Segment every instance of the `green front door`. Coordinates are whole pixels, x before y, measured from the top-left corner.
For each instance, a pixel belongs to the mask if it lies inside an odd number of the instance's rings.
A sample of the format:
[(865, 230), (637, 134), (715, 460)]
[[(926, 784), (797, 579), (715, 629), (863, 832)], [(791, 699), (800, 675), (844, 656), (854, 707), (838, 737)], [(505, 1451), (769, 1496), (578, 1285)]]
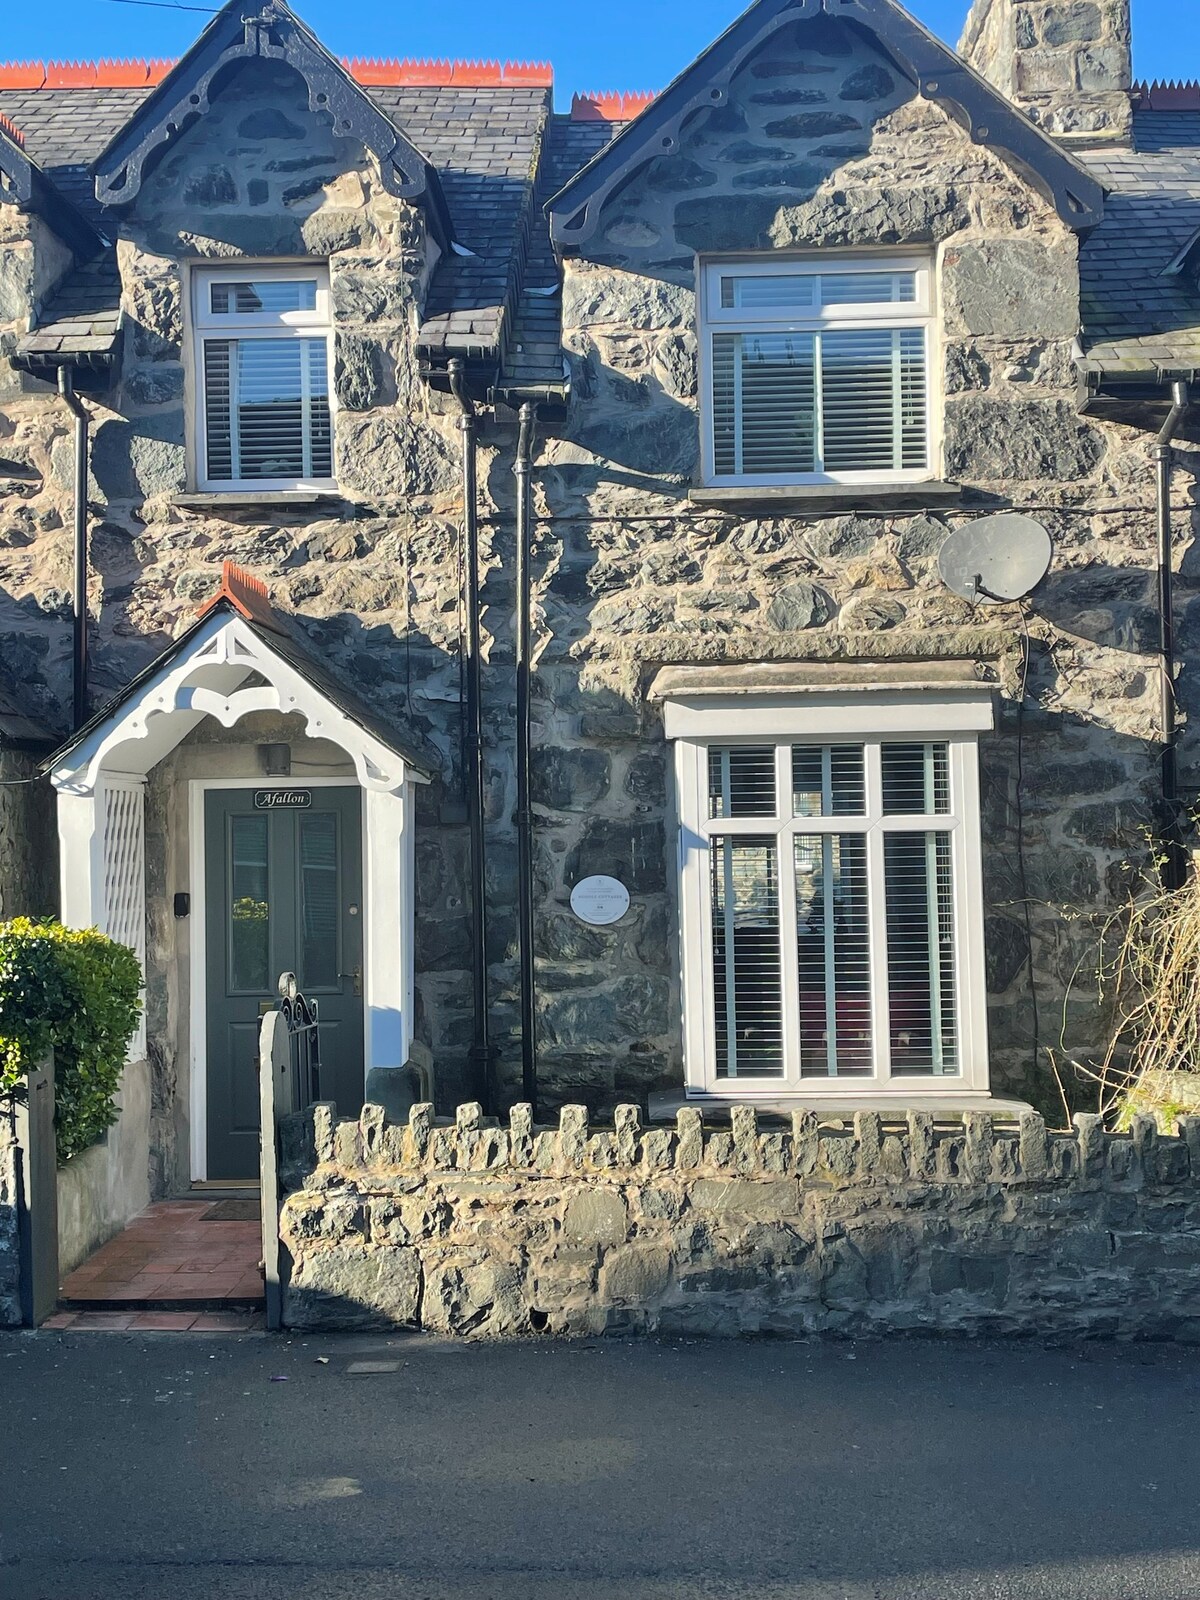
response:
[(302, 992), (319, 1005), (321, 1064), (319, 1099), (336, 1102), (341, 1115), (357, 1115), (363, 1101), (364, 1072), (361, 791), (351, 787), (305, 787), (292, 784), (207, 792), (205, 805), (207, 1028), (207, 1178), (253, 1180), (259, 1171), (258, 1033), (262, 1011), (276, 1000), (280, 974), (295, 972)]

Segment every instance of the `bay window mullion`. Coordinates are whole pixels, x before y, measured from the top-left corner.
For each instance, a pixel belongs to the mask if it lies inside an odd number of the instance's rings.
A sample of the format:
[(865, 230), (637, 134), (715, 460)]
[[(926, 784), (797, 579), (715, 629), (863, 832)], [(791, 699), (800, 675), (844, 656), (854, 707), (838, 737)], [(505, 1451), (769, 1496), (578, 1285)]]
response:
[(792, 749), (789, 743), (779, 743), (776, 753), (776, 782), (777, 804), (780, 821), (778, 840), (783, 1040), (783, 1074), (787, 1083), (799, 1085), (803, 1070), (800, 1013), (796, 886), (794, 846)]

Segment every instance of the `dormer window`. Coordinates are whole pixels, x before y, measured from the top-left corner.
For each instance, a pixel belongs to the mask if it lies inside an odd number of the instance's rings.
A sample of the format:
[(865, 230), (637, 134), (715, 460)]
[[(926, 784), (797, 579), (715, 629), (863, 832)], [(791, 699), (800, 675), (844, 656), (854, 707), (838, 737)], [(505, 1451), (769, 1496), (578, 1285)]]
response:
[(930, 372), (932, 273), (925, 257), (841, 257), (825, 255), (818, 259), (777, 258), (703, 263), (701, 289), (702, 348), (705, 367), (704, 470), (708, 485), (752, 486), (919, 481), (931, 477)]
[(324, 265), (274, 266), (240, 265), (236, 267), (198, 268), (192, 274), (192, 312), (198, 393), (196, 411), (196, 480), (201, 490), (288, 490), (333, 487), (330, 369), (331, 326), (328, 271)]

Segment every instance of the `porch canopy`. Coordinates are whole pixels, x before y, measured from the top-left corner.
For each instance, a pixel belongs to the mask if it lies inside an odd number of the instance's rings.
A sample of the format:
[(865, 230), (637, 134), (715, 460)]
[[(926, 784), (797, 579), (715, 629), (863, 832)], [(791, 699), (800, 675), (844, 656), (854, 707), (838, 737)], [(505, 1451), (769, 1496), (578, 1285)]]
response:
[(271, 605), (264, 584), (227, 562), (217, 591), (189, 627), (46, 762), (58, 799), (62, 921), (70, 927), (96, 927), (135, 950), (144, 967), (146, 948), (144, 793), (148, 774), (208, 716), (227, 729), (252, 713), (299, 714), (309, 738), (328, 740), (344, 752), (363, 792), (366, 953), (367, 1067), (403, 1067), (412, 1038), (412, 785), (430, 782), (434, 763), (401, 738), (309, 652)]

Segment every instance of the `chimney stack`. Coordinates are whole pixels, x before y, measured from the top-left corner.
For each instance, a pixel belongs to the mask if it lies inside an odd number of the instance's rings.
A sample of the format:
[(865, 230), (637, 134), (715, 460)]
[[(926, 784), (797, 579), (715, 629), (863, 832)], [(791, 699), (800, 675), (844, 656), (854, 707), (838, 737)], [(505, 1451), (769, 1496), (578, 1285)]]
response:
[(1045, 131), (1079, 145), (1130, 144), (1132, 132), (1131, 0), (973, 0), (958, 52)]

